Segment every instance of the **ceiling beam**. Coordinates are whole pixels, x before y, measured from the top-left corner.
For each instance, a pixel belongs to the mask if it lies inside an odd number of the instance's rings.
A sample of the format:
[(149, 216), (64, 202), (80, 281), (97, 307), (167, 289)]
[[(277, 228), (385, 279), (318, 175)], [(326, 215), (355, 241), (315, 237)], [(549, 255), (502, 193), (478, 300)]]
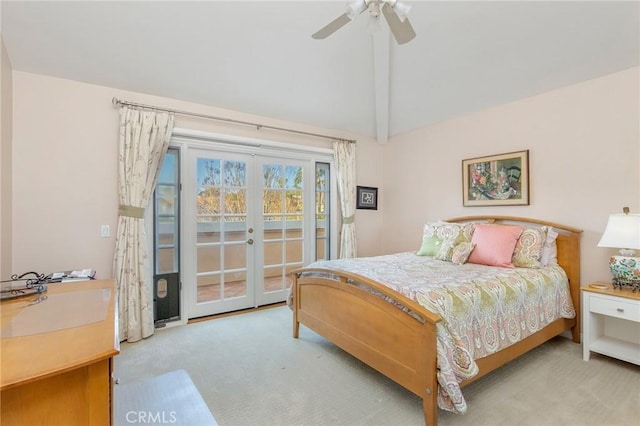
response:
[(389, 133), (389, 97), (390, 75), (390, 32), (378, 30), (372, 33), (374, 69), (374, 87), (376, 123), (376, 133), (378, 144), (384, 144), (387, 142)]

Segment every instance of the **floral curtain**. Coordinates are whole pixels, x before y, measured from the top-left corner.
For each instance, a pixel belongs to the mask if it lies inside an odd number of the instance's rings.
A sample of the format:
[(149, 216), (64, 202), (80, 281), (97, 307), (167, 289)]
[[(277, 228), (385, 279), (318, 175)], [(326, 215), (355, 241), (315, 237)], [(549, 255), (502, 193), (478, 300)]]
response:
[(353, 258), (357, 256), (356, 232), (354, 220), (356, 199), (356, 148), (355, 143), (344, 141), (333, 141), (334, 156), (336, 160), (338, 190), (340, 198), (341, 210), (343, 219), (342, 224), (340, 246), (340, 258)]
[(152, 278), (149, 273), (147, 254), (147, 243), (144, 220), (144, 214), (154, 190), (163, 158), (167, 151), (173, 127), (174, 117), (173, 113), (144, 110), (123, 106), (120, 111), (119, 160), (119, 215), (113, 269), (113, 275), (117, 283), (119, 316), (118, 320), (120, 340), (132, 342), (151, 336), (154, 332), (154, 324), (152, 300)]

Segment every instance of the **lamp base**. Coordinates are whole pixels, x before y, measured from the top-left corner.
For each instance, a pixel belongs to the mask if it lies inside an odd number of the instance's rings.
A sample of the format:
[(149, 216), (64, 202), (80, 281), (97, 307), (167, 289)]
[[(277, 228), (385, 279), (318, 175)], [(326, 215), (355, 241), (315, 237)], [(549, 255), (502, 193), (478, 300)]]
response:
[(640, 258), (636, 257), (622, 256), (611, 256), (609, 263), (610, 269), (613, 276), (613, 288), (622, 289), (626, 287), (631, 287), (633, 293), (640, 291)]

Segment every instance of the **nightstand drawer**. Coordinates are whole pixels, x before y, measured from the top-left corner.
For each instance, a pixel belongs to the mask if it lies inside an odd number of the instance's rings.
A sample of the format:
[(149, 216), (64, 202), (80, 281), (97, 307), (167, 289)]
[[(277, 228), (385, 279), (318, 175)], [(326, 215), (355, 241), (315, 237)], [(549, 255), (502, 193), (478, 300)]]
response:
[(636, 303), (628, 302), (617, 299), (600, 297), (598, 296), (592, 295), (590, 299), (589, 308), (590, 312), (637, 322), (640, 322), (640, 305)]

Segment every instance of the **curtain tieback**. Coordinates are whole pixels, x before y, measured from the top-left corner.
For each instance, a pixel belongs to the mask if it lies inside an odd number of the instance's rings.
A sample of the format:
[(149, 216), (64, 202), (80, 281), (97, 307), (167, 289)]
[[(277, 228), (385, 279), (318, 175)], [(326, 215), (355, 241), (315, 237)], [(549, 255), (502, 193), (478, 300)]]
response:
[(344, 217), (342, 221), (343, 225), (352, 224), (354, 223), (354, 215)]
[(120, 216), (131, 217), (140, 219), (144, 218), (145, 212), (144, 208), (127, 205), (120, 205), (119, 208), (118, 213)]

